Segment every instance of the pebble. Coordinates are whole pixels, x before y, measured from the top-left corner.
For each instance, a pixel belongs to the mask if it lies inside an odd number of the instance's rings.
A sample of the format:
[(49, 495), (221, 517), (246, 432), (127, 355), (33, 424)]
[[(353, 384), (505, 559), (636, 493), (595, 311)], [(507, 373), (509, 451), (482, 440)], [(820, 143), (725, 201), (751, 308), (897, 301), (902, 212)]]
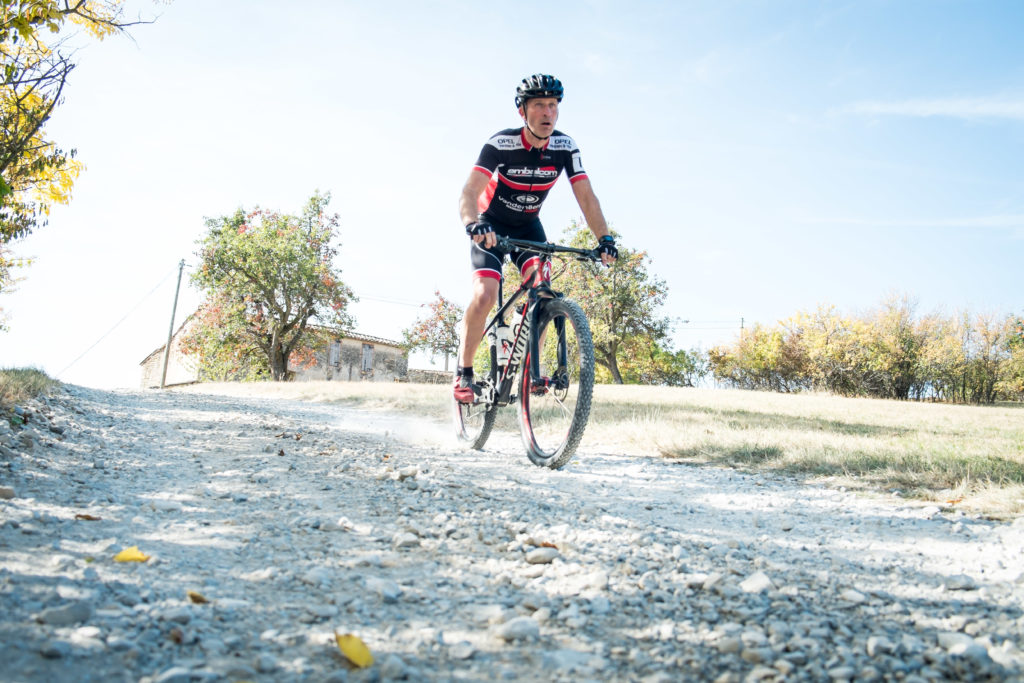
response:
[(49, 608), (42, 611), (39, 616), (39, 621), (52, 626), (66, 626), (82, 622), (88, 620), (92, 613), (92, 605), (85, 601), (77, 601), (70, 604)]
[(528, 552), (525, 557), (527, 563), (532, 564), (550, 564), (559, 556), (559, 552), (557, 548), (547, 547), (539, 547)]
[[(25, 427), (0, 426), (0, 441), (14, 449), (3, 470), (4, 521), (0, 525), (0, 630), (13, 636), (0, 645), (6, 679), (34, 681), (65, 680), (71, 666), (79, 679), (158, 681), (272, 680), (371, 681), (398, 680), (538, 680), (607, 680), (664, 681), (901, 680), (1024, 680), (1023, 572), (1024, 522), (992, 522), (907, 500), (882, 501), (814, 485), (714, 468), (684, 468), (661, 459), (603, 455), (588, 439), (567, 469), (554, 473), (526, 462), (517, 433), (496, 428), (484, 451), (467, 452), (452, 444), (448, 425), (421, 417), (313, 403), (175, 392), (99, 391), (69, 386), (64, 393), (27, 407)], [(334, 632), (360, 636), (376, 660), (367, 670), (345, 666)], [(154, 559), (146, 563), (114, 563), (113, 554), (134, 544)], [(188, 602), (187, 590), (206, 596), (204, 605)], [(101, 521), (72, 520), (80, 512)]]
[(514, 618), (500, 625), (496, 628), (495, 633), (498, 637), (506, 641), (535, 639), (540, 636), (540, 628), (538, 622), (531, 617), (525, 616)]
[(745, 579), (740, 585), (741, 590), (747, 593), (761, 593), (772, 587), (772, 581), (764, 572), (758, 571)]

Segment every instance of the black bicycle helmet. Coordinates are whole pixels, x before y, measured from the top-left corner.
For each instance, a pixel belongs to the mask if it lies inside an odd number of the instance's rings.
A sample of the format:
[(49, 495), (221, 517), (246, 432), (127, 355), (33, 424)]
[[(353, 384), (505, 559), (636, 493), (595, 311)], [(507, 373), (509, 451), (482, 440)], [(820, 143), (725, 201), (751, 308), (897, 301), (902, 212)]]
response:
[(564, 92), (561, 82), (552, 76), (543, 74), (535, 74), (522, 80), (516, 91), (515, 103), (517, 108), (523, 106), (530, 99), (546, 97), (555, 97), (561, 103)]

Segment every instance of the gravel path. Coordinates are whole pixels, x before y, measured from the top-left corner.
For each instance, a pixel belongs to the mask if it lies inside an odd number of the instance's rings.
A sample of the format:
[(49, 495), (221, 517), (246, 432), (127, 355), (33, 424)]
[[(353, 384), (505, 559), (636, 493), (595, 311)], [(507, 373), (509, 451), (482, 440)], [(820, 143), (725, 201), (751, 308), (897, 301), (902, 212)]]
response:
[[(0, 431), (0, 675), (3, 681), (319, 681), (436, 680), (637, 681), (1024, 680), (1024, 521), (997, 524), (922, 505), (874, 500), (797, 482), (604, 453), (585, 440), (580, 457), (560, 472), (530, 466), (515, 434), (496, 434), (487, 453), (466, 453), (452, 443), (446, 426), (332, 405), (180, 393), (111, 392), (69, 387), (66, 393), (25, 406), (27, 423)], [(348, 666), (335, 643), (335, 632), (356, 634), (370, 647), (376, 662), (365, 670)], [(113, 556), (132, 545), (151, 558), (145, 562), (116, 562)]]

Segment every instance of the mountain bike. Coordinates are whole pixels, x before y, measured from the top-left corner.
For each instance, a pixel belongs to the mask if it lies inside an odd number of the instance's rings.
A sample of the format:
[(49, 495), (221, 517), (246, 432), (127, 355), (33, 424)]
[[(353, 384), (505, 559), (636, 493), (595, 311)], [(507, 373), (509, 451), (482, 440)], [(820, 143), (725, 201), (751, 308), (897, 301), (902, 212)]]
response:
[(518, 402), (521, 438), (529, 459), (538, 466), (559, 469), (571, 459), (582, 438), (590, 413), (594, 379), (594, 351), (588, 320), (579, 305), (551, 289), (552, 258), (556, 254), (566, 254), (580, 260), (601, 261), (597, 250), (588, 250), (498, 236), (498, 247), (507, 252), (514, 248), (537, 255), (539, 262), (535, 273), (505, 300), (500, 286), (496, 311), (483, 330), (490, 344), (477, 381), (480, 393), (472, 404), (454, 402), (453, 418), (457, 438), (472, 449), (481, 450), (492, 432), (499, 408)]

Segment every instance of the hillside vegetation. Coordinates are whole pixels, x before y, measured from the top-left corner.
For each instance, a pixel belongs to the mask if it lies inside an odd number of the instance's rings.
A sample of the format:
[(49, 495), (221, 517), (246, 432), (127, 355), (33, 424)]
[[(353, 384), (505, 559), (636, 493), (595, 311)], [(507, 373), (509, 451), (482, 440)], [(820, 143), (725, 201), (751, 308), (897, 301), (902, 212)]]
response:
[[(591, 417), (583, 444), (584, 450), (673, 459), (681, 463), (725, 466), (826, 481), (834, 485), (925, 500), (993, 515), (1015, 514), (1024, 511), (1024, 407), (1017, 403), (982, 407), (848, 398), (808, 393), (793, 395), (751, 391), (597, 385)], [(448, 420), (449, 387), (437, 385), (310, 382), (300, 383), (202, 384), (184, 390), (342, 403), (372, 409), (401, 411), (440, 421)], [(499, 416), (498, 429), (517, 431), (515, 408), (509, 408)]]

